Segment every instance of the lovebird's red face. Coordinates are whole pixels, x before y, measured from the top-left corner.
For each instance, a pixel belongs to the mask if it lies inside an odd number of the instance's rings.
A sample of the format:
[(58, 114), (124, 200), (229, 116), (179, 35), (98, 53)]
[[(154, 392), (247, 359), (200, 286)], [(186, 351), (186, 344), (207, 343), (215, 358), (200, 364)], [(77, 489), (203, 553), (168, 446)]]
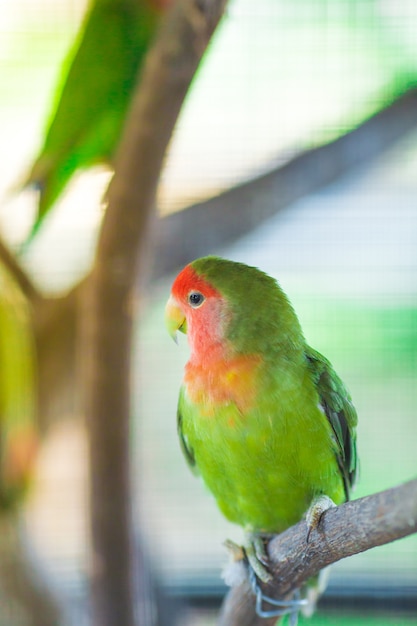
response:
[(223, 342), (225, 326), (230, 316), (226, 302), (218, 291), (203, 278), (196, 273), (189, 264), (180, 273), (174, 282), (165, 311), (165, 320), (168, 331), (175, 341), (177, 330), (187, 333), (191, 350), (192, 356), (202, 356), (217, 347)]

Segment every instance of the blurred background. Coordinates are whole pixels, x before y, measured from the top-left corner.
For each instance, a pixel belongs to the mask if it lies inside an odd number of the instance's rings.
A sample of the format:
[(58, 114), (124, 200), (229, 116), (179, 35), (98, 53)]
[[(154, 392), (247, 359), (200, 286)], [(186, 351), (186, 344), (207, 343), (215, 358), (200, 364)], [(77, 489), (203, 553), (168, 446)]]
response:
[[(417, 115), (413, 124), (376, 147), (371, 159), (352, 159), (336, 179), (281, 207), (279, 196), (271, 196), (271, 217), (226, 246), (221, 238), (207, 251), (257, 266), (276, 277), (294, 305), (309, 343), (329, 358), (351, 392), (359, 417), (360, 478), (354, 498), (387, 488), (416, 476), (417, 410)], [(342, 138), (417, 86), (417, 5), (410, 0), (267, 0), (232, 0), (188, 95), (170, 147), (158, 198), (160, 215), (172, 214), (295, 161), (305, 152)], [(76, 173), (35, 236), (22, 250), (36, 213), (37, 191), (19, 189), (40, 146), (51, 109), (60, 68), (84, 15), (86, 3), (80, 0), (0, 0), (0, 42), (0, 231), (38, 286), (52, 298), (66, 293), (85, 275), (91, 265), (103, 210), (102, 198), (111, 175), (102, 165)], [(172, 270), (151, 280), (141, 306), (134, 351), (133, 450), (137, 525), (165, 592), (183, 606), (179, 624), (214, 625), (216, 609), (225, 590), (219, 574), (228, 557), (222, 544), (225, 538), (241, 541), (240, 530), (225, 522), (202, 483), (190, 474), (177, 443), (175, 414), (178, 390), (188, 352), (185, 338), (175, 347), (164, 330), (163, 309), (177, 268), (173, 259)], [(68, 623), (82, 624), (89, 564), (86, 439), (82, 416), (71, 403), (61, 402), (57, 416), (49, 425), (36, 459), (34, 483), (25, 503), (22, 521), (28, 541), (49, 583), (69, 603)], [(336, 564), (319, 614), (303, 624), (417, 624), (417, 539), (416, 535)], [(14, 626), (32, 623), (0, 588), (0, 625)], [(364, 133), (358, 142), (379, 141)], [(205, 231), (186, 235), (204, 240)]]

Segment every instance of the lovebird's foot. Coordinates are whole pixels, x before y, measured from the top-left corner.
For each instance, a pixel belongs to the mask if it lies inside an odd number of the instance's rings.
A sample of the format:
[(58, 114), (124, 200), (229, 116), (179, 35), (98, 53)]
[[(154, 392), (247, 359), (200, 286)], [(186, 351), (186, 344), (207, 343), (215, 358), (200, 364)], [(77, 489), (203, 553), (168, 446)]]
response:
[[(260, 618), (264, 618), (277, 617), (285, 615), (290, 615), (290, 626), (296, 626), (298, 621), (298, 614), (299, 610), (307, 606), (308, 600), (299, 598), (299, 591), (295, 592), (293, 599), (283, 600), (278, 600), (264, 595), (259, 585), (259, 581), (266, 583), (271, 582), (273, 578), (272, 574), (269, 569), (269, 560), (266, 549), (267, 541), (268, 537), (257, 534), (250, 534), (248, 538), (247, 544), (244, 549), (248, 565), (250, 583), (256, 598), (256, 612)], [(277, 608), (269, 609), (263, 608), (265, 604)]]
[(336, 506), (334, 502), (327, 495), (322, 495), (314, 499), (308, 510), (306, 515), (307, 531), (307, 535), (306, 540), (308, 544), (308, 542), (312, 531), (317, 529), (321, 518), (325, 511)]
[[(250, 535), (244, 547), (239, 545), (229, 539), (223, 542), (231, 557), (231, 561), (223, 571), (222, 575), (226, 583), (230, 586), (235, 586), (247, 579), (248, 571), (253, 573), (254, 578), (266, 583), (270, 582), (273, 578), (268, 569), (268, 560), (263, 536), (257, 535)], [(237, 565), (243, 565), (239, 570), (240, 574), (238, 572)]]
[(255, 533), (249, 533), (247, 536), (247, 540), (244, 549), (249, 566), (253, 571), (258, 579), (265, 583), (267, 583), (271, 581), (273, 577), (269, 569), (269, 560), (266, 548), (269, 537), (268, 536)]
[[(229, 539), (224, 542), (224, 544), (232, 558), (232, 565), (238, 563), (242, 563), (246, 569), (249, 568), (259, 580), (265, 583), (270, 582), (273, 578), (268, 569), (268, 558), (263, 536), (252, 534), (249, 538), (244, 547), (237, 544)], [(228, 569), (223, 572), (224, 577), (229, 581), (229, 572)], [(232, 581), (230, 586), (234, 586)], [(234, 575), (231, 578), (233, 582)]]

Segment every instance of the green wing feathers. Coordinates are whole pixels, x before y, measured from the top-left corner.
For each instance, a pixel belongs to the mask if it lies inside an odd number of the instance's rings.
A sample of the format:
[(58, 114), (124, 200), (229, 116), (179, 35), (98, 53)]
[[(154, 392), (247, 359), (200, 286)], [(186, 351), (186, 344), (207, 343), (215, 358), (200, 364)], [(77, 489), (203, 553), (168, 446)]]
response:
[(343, 476), (346, 498), (349, 499), (350, 492), (355, 483), (358, 469), (358, 460), (356, 448), (356, 436), (357, 414), (348, 391), (328, 360), (319, 353), (307, 346), (306, 355), (316, 388), (318, 392), (321, 406), (333, 430), (338, 449), (337, 458), (339, 466)]
[(194, 453), (187, 440), (186, 436), (183, 431), (181, 407), (183, 393), (183, 389), (181, 389), (178, 406), (177, 413), (177, 430), (181, 449), (188, 464), (194, 474), (198, 475), (199, 473), (195, 458)]

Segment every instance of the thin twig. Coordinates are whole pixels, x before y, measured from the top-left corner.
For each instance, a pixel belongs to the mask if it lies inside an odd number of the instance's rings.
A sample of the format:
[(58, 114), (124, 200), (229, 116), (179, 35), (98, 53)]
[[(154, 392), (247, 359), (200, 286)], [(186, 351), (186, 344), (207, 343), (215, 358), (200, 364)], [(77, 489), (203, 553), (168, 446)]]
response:
[[(317, 531), (312, 533), (307, 546), (306, 541), (306, 523), (302, 521), (271, 540), (268, 549), (274, 580), (264, 591), (269, 596), (280, 598), (284, 597), (291, 591), (298, 588), (309, 578), (328, 565), (347, 557), (393, 541), (417, 532), (417, 479), (394, 488), (329, 509), (323, 516)], [(256, 616), (254, 598), (248, 583), (244, 583), (231, 589), (226, 597), (221, 610), (218, 626), (273, 626), (278, 618), (263, 619)]]
[(42, 295), (35, 285), (30, 277), (18, 260), (15, 254), (14, 255), (0, 235), (0, 260), (12, 275), (29, 301), (35, 303), (42, 299)]

